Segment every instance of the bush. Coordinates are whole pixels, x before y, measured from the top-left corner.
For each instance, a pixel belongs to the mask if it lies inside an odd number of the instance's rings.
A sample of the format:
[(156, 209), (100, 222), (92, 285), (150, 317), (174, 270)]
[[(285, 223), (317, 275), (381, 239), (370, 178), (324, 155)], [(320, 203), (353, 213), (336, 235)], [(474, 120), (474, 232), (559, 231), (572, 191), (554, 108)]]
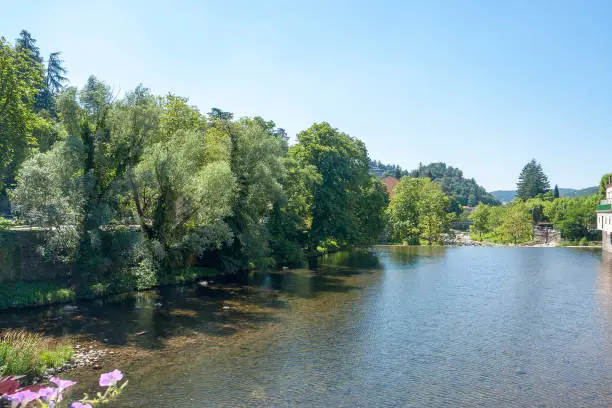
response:
[(68, 302), (73, 300), (77, 297), (75, 291), (67, 288), (57, 283), (53, 282), (37, 281), (39, 282), (16, 282), (2, 283), (0, 286), (0, 309), (4, 309), (16, 307), (22, 307), (44, 305), (48, 305), (56, 303)]
[(71, 359), (74, 351), (72, 347), (63, 344), (52, 346), (49, 341), (45, 339), (40, 335), (21, 330), (16, 331), (10, 330), (4, 333), (0, 340), (0, 376), (5, 375), (16, 375), (37, 376), (43, 374), (47, 368), (52, 368), (61, 367)]
[(187, 283), (192, 282), (200, 278), (217, 276), (219, 273), (219, 271), (215, 269), (203, 267), (187, 267), (185, 268), (175, 268), (171, 270), (170, 275), (165, 278), (161, 283), (165, 285), (179, 284), (183, 284)]
[(10, 228), (16, 225), (14, 221), (10, 220), (0, 216), (0, 230)]

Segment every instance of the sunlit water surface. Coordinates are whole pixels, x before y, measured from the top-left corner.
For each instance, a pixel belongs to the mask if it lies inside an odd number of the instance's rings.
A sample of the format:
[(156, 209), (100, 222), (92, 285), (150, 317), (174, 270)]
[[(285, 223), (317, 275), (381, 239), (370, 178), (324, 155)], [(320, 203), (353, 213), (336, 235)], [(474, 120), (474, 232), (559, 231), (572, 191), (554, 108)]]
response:
[[(219, 311), (233, 297), (187, 287), (80, 304), (82, 318), (58, 321), (59, 308), (0, 315), (0, 324), (10, 325), (17, 321), (40, 321), (53, 336), (88, 333), (116, 348), (126, 344), (154, 351), (153, 358), (123, 367), (130, 379), (130, 386), (114, 406), (121, 407), (289, 407), (527, 407), (612, 407), (612, 260), (599, 251), (562, 248), (428, 248), (376, 247), (372, 253), (338, 254), (324, 258), (318, 271), (295, 270), (250, 277), (250, 288), (240, 291), (240, 301), (266, 307), (264, 311)], [(163, 352), (167, 340), (194, 332), (215, 337), (218, 345), (211, 349), (207, 342), (192, 344), (181, 354)], [(134, 337), (136, 331), (148, 331), (146, 335)], [(163, 307), (151, 306), (158, 301)]]

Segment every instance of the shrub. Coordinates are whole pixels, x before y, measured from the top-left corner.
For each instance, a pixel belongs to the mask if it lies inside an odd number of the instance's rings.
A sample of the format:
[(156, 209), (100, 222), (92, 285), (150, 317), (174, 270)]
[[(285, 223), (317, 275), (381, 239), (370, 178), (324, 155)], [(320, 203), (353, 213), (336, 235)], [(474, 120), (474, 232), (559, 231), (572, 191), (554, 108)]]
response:
[(15, 222), (13, 221), (0, 216), (0, 230), (10, 228), (14, 226), (15, 226)]
[(20, 307), (44, 305), (71, 301), (75, 299), (76, 295), (75, 291), (54, 282), (37, 281), (39, 282), (16, 282), (2, 283), (0, 286), (0, 309), (5, 309), (15, 307)]
[(32, 376), (41, 375), (47, 368), (54, 367), (52, 368), (61, 367), (71, 359), (74, 351), (72, 347), (62, 344), (53, 346), (48, 340), (37, 334), (21, 330), (9, 330), (4, 333), (0, 341), (0, 375), (23, 375)]

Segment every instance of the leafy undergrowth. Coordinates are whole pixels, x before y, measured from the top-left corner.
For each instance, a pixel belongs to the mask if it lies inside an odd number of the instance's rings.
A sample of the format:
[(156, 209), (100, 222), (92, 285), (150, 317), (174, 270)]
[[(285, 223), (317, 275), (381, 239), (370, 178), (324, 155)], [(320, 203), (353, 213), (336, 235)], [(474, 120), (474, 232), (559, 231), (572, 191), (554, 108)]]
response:
[(0, 375), (23, 375), (32, 377), (42, 375), (47, 368), (58, 368), (70, 361), (74, 352), (73, 347), (63, 344), (51, 344), (51, 342), (40, 335), (21, 330), (10, 330), (3, 333), (0, 339)]
[(41, 305), (48, 305), (56, 303), (67, 302), (74, 300), (77, 294), (74, 291), (54, 282), (41, 281), (39, 282), (16, 282), (2, 283), (0, 286), (0, 309)]
[(185, 268), (177, 268), (173, 269), (171, 273), (161, 284), (168, 285), (183, 284), (187, 283), (192, 282), (200, 278), (217, 276), (219, 273), (219, 271), (215, 269), (202, 267), (189, 267)]
[(0, 216), (0, 230), (5, 229), (7, 229), (16, 226), (16, 224), (15, 222), (11, 220)]
[(0, 310), (14, 308), (51, 305), (52, 304), (72, 302), (78, 298), (87, 299), (140, 290), (145, 290), (160, 286), (185, 284), (196, 281), (201, 278), (218, 276), (219, 271), (213, 268), (197, 267), (175, 268), (167, 275), (161, 279), (142, 280), (138, 285), (129, 280), (126, 286), (118, 279), (95, 283), (88, 286), (86, 290), (77, 291), (66, 287), (60, 283), (51, 281), (21, 282), (0, 283)]

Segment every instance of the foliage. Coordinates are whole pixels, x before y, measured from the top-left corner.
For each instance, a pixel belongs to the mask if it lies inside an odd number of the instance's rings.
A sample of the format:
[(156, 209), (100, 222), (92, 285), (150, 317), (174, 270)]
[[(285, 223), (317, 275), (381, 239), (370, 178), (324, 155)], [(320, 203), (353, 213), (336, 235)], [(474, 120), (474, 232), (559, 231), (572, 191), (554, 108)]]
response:
[(42, 66), (30, 49), (21, 45), (14, 47), (9, 44), (4, 38), (0, 38), (0, 192), (6, 183), (12, 183), (16, 169), (27, 156), (29, 146), (35, 142), (32, 133), (38, 120), (33, 108), (34, 102), (40, 85), (42, 81)]
[[(50, 382), (55, 386), (32, 386), (21, 388), (18, 382), (18, 377), (8, 378), (10, 382), (9, 387), (3, 387), (10, 390), (10, 393), (6, 393), (3, 398), (11, 402), (11, 407), (61, 408), (68, 407), (68, 405), (65, 394), (67, 389), (77, 384), (75, 381), (65, 380), (55, 377), (51, 377)], [(69, 405), (72, 408), (91, 408), (102, 405), (109, 405), (111, 401), (119, 396), (127, 385), (129, 381), (120, 382), (123, 378), (123, 373), (117, 369), (111, 372), (102, 374), (99, 380), (99, 386), (105, 388), (104, 393), (98, 392), (94, 397), (84, 394), (83, 398)]]
[(390, 202), (387, 212), (390, 234), (393, 240), (406, 242), (410, 244), (418, 244), (422, 238), (430, 245), (440, 241), (442, 234), (448, 230), (450, 218), (447, 213), (450, 202), (448, 196), (444, 194), (440, 185), (426, 178), (403, 177), (394, 189), (395, 193)]
[[(293, 174), (309, 173), (306, 183), (293, 183), (293, 188), (302, 188), (303, 196), (294, 198), (299, 202), (289, 204), (303, 214), (307, 230), (306, 249), (309, 254), (315, 254), (327, 246), (325, 242), (334, 242), (341, 248), (350, 245), (357, 245), (376, 240), (381, 231), (379, 219), (384, 209), (384, 200), (380, 200), (380, 188), (372, 190), (370, 186), (372, 182), (368, 170), (369, 161), (365, 144), (341, 132), (324, 122), (315, 124), (298, 134), (298, 144), (289, 149), (289, 156), (298, 170)], [(360, 220), (365, 220), (365, 215), (359, 211), (365, 195), (372, 194), (379, 197), (373, 203), (371, 218), (366, 221), (367, 227), (361, 227)]]
[(491, 231), (490, 228), (490, 223), (489, 219), (491, 210), (490, 211), (490, 207), (483, 203), (479, 203), (477, 207), (470, 213), (468, 218), (472, 222), (470, 226), (470, 231), (478, 234), (481, 241), (483, 237), (483, 234), (487, 234)]
[(524, 199), (534, 198), (540, 194), (544, 194), (551, 188), (547, 177), (544, 173), (541, 165), (533, 159), (524, 166), (519, 176), (519, 179), (517, 183), (517, 197)]
[(527, 207), (523, 202), (517, 202), (510, 205), (506, 206), (503, 218), (500, 224), (495, 230), (496, 235), (500, 238), (501, 242), (516, 244), (529, 241), (533, 239), (532, 220)]
[(12, 220), (10, 220), (0, 216), (0, 230), (10, 228), (14, 226), (15, 226), (15, 222)]
[(0, 286), (0, 309), (38, 305), (47, 305), (51, 304), (71, 301), (75, 299), (76, 295), (75, 291), (67, 288), (63, 285), (53, 282), (38, 281), (36, 282), (14, 282), (2, 283)]
[(606, 185), (611, 184), (612, 178), (612, 173), (608, 173), (603, 175), (600, 181), (598, 194), (599, 193), (599, 198), (604, 199), (606, 196)]
[(588, 197), (568, 198), (562, 198), (555, 200), (545, 207), (544, 211), (547, 219), (553, 224), (554, 228), (560, 231), (564, 239), (571, 241), (576, 241), (584, 237), (588, 239), (595, 228), (596, 224), (596, 214), (594, 210), (599, 201), (598, 195), (593, 195)]
[(427, 177), (437, 182), (442, 186), (442, 190), (450, 197), (465, 206), (475, 206), (480, 202), (492, 205), (498, 205), (499, 203), (495, 198), (488, 194), (484, 188), (478, 185), (474, 179), (467, 179), (463, 177), (463, 172), (455, 167), (448, 166), (444, 163), (432, 163), (428, 165), (420, 165), (419, 169), (414, 170), (410, 172), (410, 176), (415, 177)]
[(61, 367), (71, 359), (74, 351), (72, 347), (64, 344), (54, 345), (50, 344), (49, 340), (37, 334), (21, 330), (10, 330), (2, 333), (0, 337), (0, 375), (22, 375), (33, 376), (40, 375), (48, 368)]

